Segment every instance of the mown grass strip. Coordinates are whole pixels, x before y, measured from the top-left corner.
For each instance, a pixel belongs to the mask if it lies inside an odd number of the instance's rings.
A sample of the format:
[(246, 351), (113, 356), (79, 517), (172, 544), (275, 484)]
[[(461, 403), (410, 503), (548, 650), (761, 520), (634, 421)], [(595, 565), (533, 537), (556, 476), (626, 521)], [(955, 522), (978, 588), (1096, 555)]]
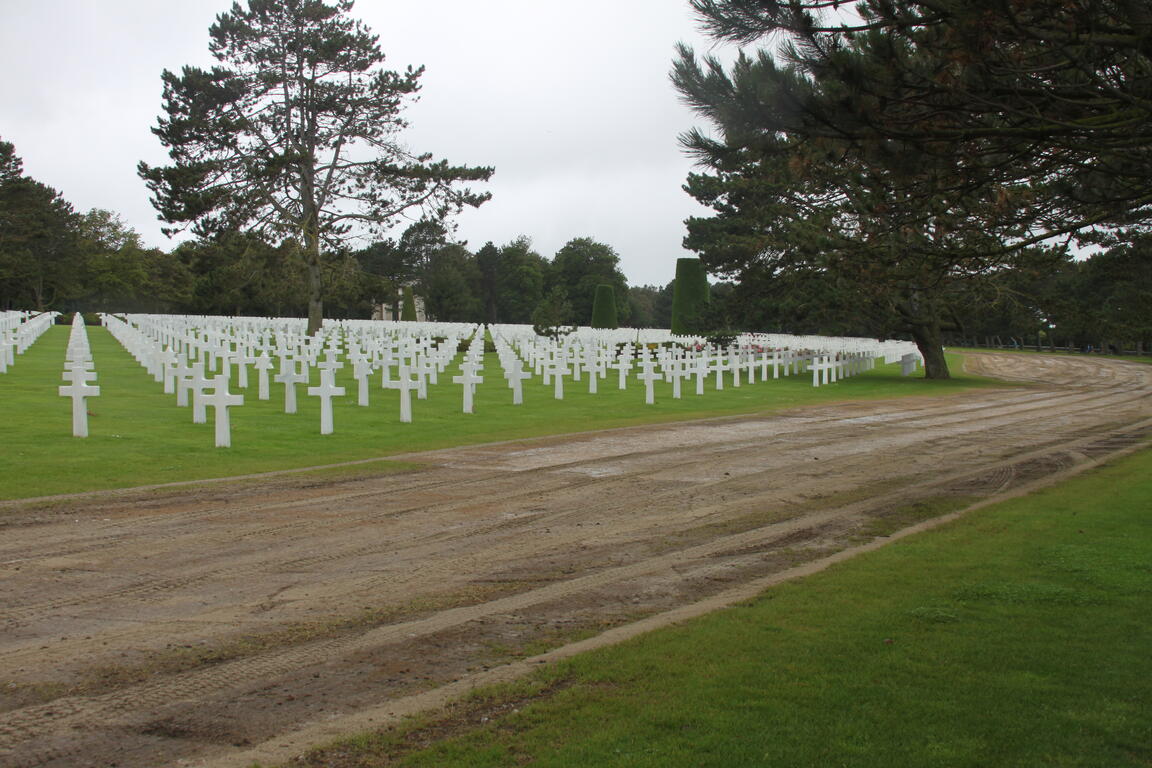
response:
[(1152, 623), (1152, 452), (1145, 451), (1034, 495), (985, 508), (937, 530), (909, 538), (809, 577), (770, 590), (754, 601), (552, 666), (524, 683), (480, 692), (463, 706), (456, 724), (425, 720), (319, 752), (300, 762), (337, 768), (392, 766), (713, 766), (727, 768), (746, 766), (1085, 766), (1114, 768), (1152, 765)]
[(451, 384), (452, 367), (429, 390), (428, 400), (413, 400), (414, 423), (399, 423), (399, 392), (379, 389), (379, 376), (374, 376), (369, 408), (356, 405), (356, 384), (348, 368), (339, 372), (338, 383), (346, 388), (347, 396), (335, 402), (335, 434), (319, 435), (319, 401), (298, 388), (299, 413), (283, 413), (283, 385), (272, 384), (270, 401), (258, 401), (255, 371), (250, 371), (249, 387), (242, 391), (246, 404), (232, 411), (232, 448), (215, 449), (211, 409), (208, 424), (194, 425), (189, 408), (181, 408), (103, 328), (88, 329), (101, 395), (88, 401), (90, 438), (71, 438), (70, 401), (57, 395), (69, 329), (59, 325), (48, 332), (0, 378), (0, 444), (0, 500), (238, 475), (384, 457), (405, 452), (659, 422), (768, 411), (836, 401), (951, 393), (994, 382), (963, 375), (941, 382), (899, 376), (898, 366), (886, 366), (828, 387), (812, 388), (809, 374), (714, 392), (711, 379), (700, 398), (689, 385), (681, 401), (671, 399), (671, 384), (657, 383), (656, 405), (645, 406), (643, 385), (633, 379), (625, 392), (617, 389), (614, 376), (601, 382), (599, 395), (587, 394), (587, 383), (568, 381), (562, 402), (538, 378), (524, 386), (524, 405), (514, 406), (494, 355), (487, 359), (472, 415), (462, 414), (460, 385)]

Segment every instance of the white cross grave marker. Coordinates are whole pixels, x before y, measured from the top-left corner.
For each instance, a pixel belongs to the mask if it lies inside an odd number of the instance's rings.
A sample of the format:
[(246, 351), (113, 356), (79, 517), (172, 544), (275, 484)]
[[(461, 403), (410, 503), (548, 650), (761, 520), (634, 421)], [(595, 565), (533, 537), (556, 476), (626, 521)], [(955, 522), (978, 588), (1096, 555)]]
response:
[(643, 380), (645, 384), (645, 402), (650, 405), (654, 403), (654, 381), (663, 378), (662, 374), (656, 372), (656, 362), (646, 359), (639, 364), (643, 371), (642, 373), (637, 374), (637, 378)]
[(266, 349), (255, 361), (255, 366), (258, 372), (258, 399), (262, 401), (266, 401), (270, 399), (269, 386), (269, 371), (273, 368), (273, 363)]
[(99, 396), (100, 392), (99, 386), (94, 386), (87, 383), (96, 379), (96, 373), (88, 370), (81, 365), (71, 368), (63, 373), (63, 378), (70, 383), (59, 387), (59, 395), (72, 398), (73, 437), (88, 437), (88, 426), (86, 398)]
[(342, 364), (332, 365), (330, 361), (318, 365), (320, 372), (320, 382), (318, 386), (308, 388), (307, 393), (312, 396), (318, 396), (321, 400), (321, 423), (320, 434), (325, 435), (333, 433), (333, 418), (332, 397), (343, 396), (346, 388), (334, 384), (335, 368)]
[(225, 375), (219, 375), (212, 380), (212, 394), (208, 395), (198, 392), (196, 398), (206, 406), (215, 407), (215, 447), (231, 447), (229, 407), (243, 405), (244, 395), (228, 393), (229, 377)]
[(280, 373), (274, 377), (275, 382), (284, 384), (285, 404), (285, 413), (292, 414), (297, 412), (296, 384), (303, 384), (308, 382), (308, 375), (302, 371), (297, 371), (295, 359), (285, 356), (280, 358), (281, 366)]
[(483, 383), (483, 378), (476, 375), (476, 367), (474, 363), (467, 361), (461, 365), (461, 375), (452, 377), (452, 383), (463, 384), (463, 412), (469, 414), (473, 413), (473, 402), (474, 388), (476, 384)]
[(532, 373), (523, 369), (518, 361), (511, 369), (505, 369), (504, 375), (513, 391), (513, 405), (521, 405), (523, 401), (522, 386), (522, 381), (531, 378)]

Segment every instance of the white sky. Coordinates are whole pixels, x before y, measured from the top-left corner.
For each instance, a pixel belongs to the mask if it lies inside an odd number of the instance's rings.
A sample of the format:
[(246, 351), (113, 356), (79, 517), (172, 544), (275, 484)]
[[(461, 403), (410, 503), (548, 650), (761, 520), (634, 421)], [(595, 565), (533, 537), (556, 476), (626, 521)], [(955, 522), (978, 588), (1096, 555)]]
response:
[[(434, 2), (359, 0), (351, 13), (378, 35), (390, 69), (426, 65), (421, 98), (404, 113), (411, 125), (404, 137), (412, 148), (458, 164), (495, 166), (490, 202), (457, 218), (458, 234), (474, 251), (490, 239), (500, 246), (524, 234), (547, 259), (573, 237), (592, 237), (615, 248), (630, 283), (664, 285), (674, 277), (675, 259), (691, 254), (681, 249), (685, 217), (706, 212), (680, 190), (692, 165), (678, 147), (677, 136), (698, 121), (679, 101), (668, 80), (676, 41), (690, 42), (701, 53), (711, 46), (698, 32), (685, 0), (584, 0), (575, 4), (541, 0), (441, 0)], [(150, 131), (161, 112), (161, 70), (211, 65), (207, 31), (217, 15), (231, 7), (230, 0), (0, 0), (0, 137), (13, 143), (28, 175), (59, 190), (79, 212), (102, 207), (118, 213), (152, 246), (170, 249), (135, 167), (138, 161), (167, 165), (167, 155)], [(388, 234), (399, 237), (403, 224)]]

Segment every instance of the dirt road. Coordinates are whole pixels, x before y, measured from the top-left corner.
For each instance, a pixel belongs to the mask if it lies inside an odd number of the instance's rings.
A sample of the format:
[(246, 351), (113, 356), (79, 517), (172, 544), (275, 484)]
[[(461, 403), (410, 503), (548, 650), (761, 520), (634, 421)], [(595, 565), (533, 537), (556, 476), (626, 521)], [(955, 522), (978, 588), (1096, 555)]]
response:
[(95, 495), (74, 500), (0, 505), (0, 767), (235, 765), (283, 759), (314, 735), (365, 725), (364, 712), (390, 713), (455, 680), (455, 691), (516, 659), (649, 617), (877, 537), (1133, 445), (1152, 433), (1152, 366), (1057, 357), (973, 355), (970, 370), (1029, 382), (1029, 386), (987, 390), (952, 397), (827, 406), (774, 415), (656, 426), (419, 454), (420, 470), (331, 481), (288, 476), (231, 484)]

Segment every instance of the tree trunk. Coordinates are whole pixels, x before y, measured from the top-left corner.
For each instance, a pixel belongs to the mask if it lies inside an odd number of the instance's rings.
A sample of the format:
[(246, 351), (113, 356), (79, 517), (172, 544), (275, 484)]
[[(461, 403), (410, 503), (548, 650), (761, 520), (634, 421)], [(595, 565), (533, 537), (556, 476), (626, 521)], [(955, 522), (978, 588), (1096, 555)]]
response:
[(306, 246), (307, 250), (305, 257), (307, 265), (309, 298), (308, 307), (308, 323), (306, 332), (309, 337), (314, 336), (321, 328), (323, 321), (322, 284), (322, 276), (319, 233), (309, 231), (306, 236)]
[(923, 358), (926, 379), (950, 379), (950, 375), (942, 344), (942, 336), (938, 323), (932, 322), (926, 322), (915, 325), (912, 329), (912, 336)]

